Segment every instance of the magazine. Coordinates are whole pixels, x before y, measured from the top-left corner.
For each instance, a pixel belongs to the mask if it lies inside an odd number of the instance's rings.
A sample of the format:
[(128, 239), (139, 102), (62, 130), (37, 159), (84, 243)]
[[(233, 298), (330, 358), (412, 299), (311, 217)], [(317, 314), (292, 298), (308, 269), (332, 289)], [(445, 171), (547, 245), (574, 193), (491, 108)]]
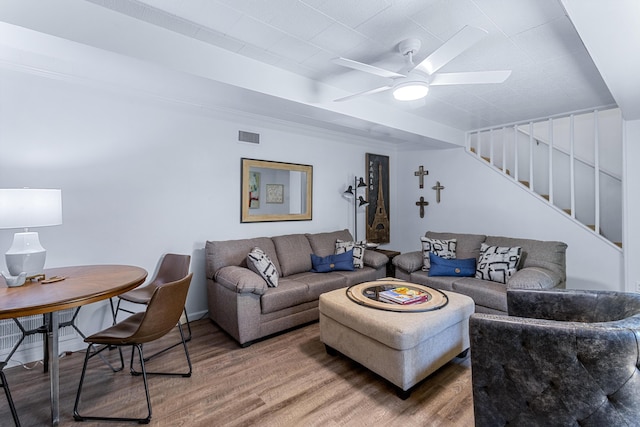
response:
[(421, 302), (427, 300), (429, 295), (428, 293), (415, 289), (410, 289), (406, 287), (400, 287), (392, 289), (383, 291), (379, 293), (379, 298), (384, 301), (399, 304), (409, 304)]

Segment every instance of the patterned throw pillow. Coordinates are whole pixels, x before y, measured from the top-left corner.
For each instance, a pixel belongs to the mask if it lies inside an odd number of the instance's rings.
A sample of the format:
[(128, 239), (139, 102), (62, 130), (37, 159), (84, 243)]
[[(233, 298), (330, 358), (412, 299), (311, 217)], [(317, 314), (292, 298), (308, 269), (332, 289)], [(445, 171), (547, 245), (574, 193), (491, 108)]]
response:
[(481, 249), (476, 271), (475, 278), (497, 282), (506, 284), (507, 280), (516, 272), (521, 256), (522, 251), (521, 247), (509, 247), (489, 246), (483, 243)]
[(366, 245), (366, 241), (360, 241), (356, 242), (352, 241), (344, 241), (337, 238), (335, 246), (335, 254), (341, 254), (353, 249), (353, 266), (356, 268), (364, 268), (364, 261), (363, 261)]
[(247, 266), (253, 271), (259, 274), (267, 283), (268, 287), (277, 287), (279, 275), (277, 270), (272, 262), (263, 250), (257, 247), (254, 247), (247, 256)]
[(447, 240), (433, 239), (425, 237), (421, 237), (422, 247), (423, 266), (422, 271), (428, 271), (430, 267), (429, 253), (433, 253), (443, 259), (456, 259), (456, 250), (457, 240), (453, 239)]

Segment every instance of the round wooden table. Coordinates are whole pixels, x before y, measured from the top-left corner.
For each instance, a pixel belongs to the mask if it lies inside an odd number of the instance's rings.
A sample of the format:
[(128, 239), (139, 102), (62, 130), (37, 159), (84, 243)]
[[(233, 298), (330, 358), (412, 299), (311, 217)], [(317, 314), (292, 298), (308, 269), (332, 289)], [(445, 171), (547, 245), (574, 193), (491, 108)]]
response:
[(58, 330), (59, 326), (58, 311), (81, 306), (113, 297), (131, 290), (144, 283), (147, 276), (147, 271), (139, 267), (124, 265), (90, 265), (48, 269), (44, 272), (47, 279), (54, 277), (64, 277), (64, 280), (46, 284), (39, 282), (28, 282), (19, 287), (7, 287), (4, 279), (0, 280), (0, 319), (6, 319), (41, 314), (51, 314), (51, 326), (49, 332), (49, 345), (48, 352), (51, 363), (50, 371), (51, 395), (51, 409), (52, 425), (59, 425), (59, 389)]

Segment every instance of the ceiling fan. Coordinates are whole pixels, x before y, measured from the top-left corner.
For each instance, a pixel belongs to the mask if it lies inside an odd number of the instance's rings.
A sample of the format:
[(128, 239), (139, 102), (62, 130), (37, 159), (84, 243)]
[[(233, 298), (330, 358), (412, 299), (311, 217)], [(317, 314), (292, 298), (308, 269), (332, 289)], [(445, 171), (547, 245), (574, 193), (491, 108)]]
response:
[(417, 100), (426, 96), (430, 86), (445, 85), (502, 83), (511, 75), (511, 70), (482, 71), (478, 72), (436, 73), (439, 69), (483, 38), (488, 32), (477, 27), (465, 26), (426, 58), (418, 64), (413, 64), (413, 56), (422, 47), (419, 39), (408, 39), (401, 42), (398, 47), (401, 54), (407, 58), (407, 64), (399, 72), (395, 72), (342, 57), (333, 59), (334, 63), (343, 66), (375, 75), (391, 79), (389, 84), (333, 100), (337, 102), (349, 100), (361, 96), (374, 94), (389, 90), (393, 90), (394, 99), (405, 101)]

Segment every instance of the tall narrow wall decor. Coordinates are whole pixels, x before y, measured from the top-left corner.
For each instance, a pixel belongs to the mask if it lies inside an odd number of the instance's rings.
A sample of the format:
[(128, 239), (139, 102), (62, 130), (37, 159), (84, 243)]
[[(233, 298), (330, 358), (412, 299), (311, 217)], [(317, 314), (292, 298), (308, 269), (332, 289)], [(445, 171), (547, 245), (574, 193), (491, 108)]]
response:
[(390, 220), (389, 216), (390, 208), (389, 179), (389, 156), (366, 153), (366, 158), (367, 180), (367, 200), (369, 203), (366, 214), (367, 219), (366, 230), (366, 240), (373, 243), (390, 243)]

